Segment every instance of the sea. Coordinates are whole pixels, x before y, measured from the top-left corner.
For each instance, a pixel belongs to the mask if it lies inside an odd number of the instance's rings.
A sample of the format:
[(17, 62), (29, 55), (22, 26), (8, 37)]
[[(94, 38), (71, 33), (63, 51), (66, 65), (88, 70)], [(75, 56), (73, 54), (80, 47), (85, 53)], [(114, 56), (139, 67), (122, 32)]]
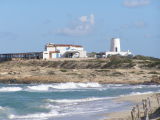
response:
[(145, 94), (150, 93), (160, 92), (160, 85), (137, 85), (115, 84), (103, 84), (88, 82), (90, 83), (76, 83), (71, 82), (67, 83), (63, 83), (43, 84), (0, 84), (0, 120), (102, 120), (107, 117), (107, 113), (116, 112), (120, 111), (124, 109), (127, 109), (135, 103), (129, 102), (115, 101), (114, 99), (122, 96), (131, 95)]

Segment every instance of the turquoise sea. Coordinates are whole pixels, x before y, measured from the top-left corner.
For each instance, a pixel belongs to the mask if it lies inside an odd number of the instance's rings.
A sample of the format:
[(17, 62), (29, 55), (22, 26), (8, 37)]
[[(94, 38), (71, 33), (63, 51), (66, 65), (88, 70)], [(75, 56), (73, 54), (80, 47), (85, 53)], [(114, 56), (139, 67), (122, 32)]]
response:
[(137, 85), (109, 84), (87, 83), (56, 83), (54, 84), (0, 84), (0, 120), (83, 120), (100, 120), (104, 118), (106, 113), (117, 111), (130, 107), (134, 103), (126, 102), (116, 102), (112, 99), (122, 96), (129, 95), (143, 94), (155, 92), (160, 92), (160, 85)]

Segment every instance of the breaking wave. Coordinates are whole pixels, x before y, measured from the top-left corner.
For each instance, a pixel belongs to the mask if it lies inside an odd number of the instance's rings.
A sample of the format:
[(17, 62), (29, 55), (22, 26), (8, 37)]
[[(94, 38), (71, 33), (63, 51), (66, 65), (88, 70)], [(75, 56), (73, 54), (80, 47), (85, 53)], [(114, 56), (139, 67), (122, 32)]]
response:
[(0, 106), (0, 111), (2, 111), (6, 110), (6, 107), (4, 107)]
[(128, 95), (136, 95), (149, 94), (154, 93), (156, 92), (149, 91), (147, 92), (133, 92)]
[(23, 89), (20, 87), (2, 87), (1, 89), (0, 87), (0, 92), (12, 92), (21, 91)]
[(97, 88), (102, 87), (102, 85), (98, 83), (77, 83), (69, 82), (71, 83), (66, 83), (52, 84), (51, 85), (47, 84), (45, 86), (45, 84), (33, 86), (28, 86), (26, 87), (30, 90), (37, 91), (46, 91), (54, 89), (73, 89), (88, 88)]
[(160, 85), (136, 85), (122, 84), (104, 84), (102, 88), (98, 89), (102, 91), (103, 90), (114, 89), (118, 90), (118, 89), (122, 90), (129, 89), (134, 89), (132, 90), (139, 89), (145, 89), (152, 88), (156, 88), (160, 87)]
[(92, 97), (91, 98), (77, 99), (61, 99), (59, 100), (49, 99), (44, 100), (48, 102), (63, 103), (74, 103), (87, 102), (96, 101), (101, 100), (105, 100), (115, 98), (113, 97), (104, 97), (100, 98)]
[(38, 84), (24, 85), (18, 86), (20, 85), (12, 85), (14, 86), (9, 85), (4, 87), (0, 87), (0, 92), (15, 92), (19, 91), (36, 92), (41, 92), (56, 91), (60, 92), (67, 91), (85, 91), (89, 89), (92, 89), (100, 91), (111, 90), (109, 89), (117, 90), (121, 90), (130, 89), (135, 90), (140, 89), (138, 90), (143, 89), (145, 89), (160, 88), (160, 85), (133, 85), (117, 84), (102, 84), (104, 85), (95, 82), (81, 83), (67, 82), (69, 83), (61, 83), (45, 84)]
[(4, 107), (0, 106), (0, 120), (8, 120), (6, 119), (8, 115), (12, 112), (12, 109), (9, 107)]
[(10, 92), (25, 91), (46, 91), (57, 90), (55, 89), (60, 90), (68, 90), (66, 89), (70, 90), (72, 89), (91, 88), (98, 88), (102, 87), (102, 85), (98, 83), (76, 83), (70, 82), (68, 83), (63, 83), (47, 84), (32, 85), (26, 86), (16, 87), (15, 85), (13, 86), (9, 86), (11, 85), (4, 87), (0, 87), (0, 92)]
[(24, 115), (13, 115), (15, 114), (9, 115), (9, 119), (31, 119), (31, 118), (35, 119), (44, 118), (48, 118), (60, 115), (57, 111), (51, 110), (53, 111), (51, 111), (47, 113), (39, 113)]

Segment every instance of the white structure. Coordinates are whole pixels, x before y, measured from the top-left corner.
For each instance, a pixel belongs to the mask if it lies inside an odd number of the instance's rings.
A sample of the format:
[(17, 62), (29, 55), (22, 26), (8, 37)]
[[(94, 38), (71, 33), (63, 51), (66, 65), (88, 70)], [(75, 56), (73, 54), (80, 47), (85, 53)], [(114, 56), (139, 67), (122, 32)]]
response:
[(106, 52), (106, 55), (104, 56), (108, 57), (106, 56), (117, 55), (125, 56), (132, 55), (132, 54), (129, 50), (126, 52), (121, 51), (120, 44), (120, 38), (112, 38), (111, 41), (111, 47), (109, 52)]
[(112, 38), (111, 43), (111, 47), (110, 51), (115, 52), (120, 52), (121, 51), (120, 46), (120, 39), (118, 38)]
[(45, 46), (45, 51), (43, 53), (43, 59), (47, 59), (60, 58), (83, 58), (87, 57), (86, 54), (86, 52), (82, 46), (78, 45), (62, 44), (56, 44), (50, 43)]

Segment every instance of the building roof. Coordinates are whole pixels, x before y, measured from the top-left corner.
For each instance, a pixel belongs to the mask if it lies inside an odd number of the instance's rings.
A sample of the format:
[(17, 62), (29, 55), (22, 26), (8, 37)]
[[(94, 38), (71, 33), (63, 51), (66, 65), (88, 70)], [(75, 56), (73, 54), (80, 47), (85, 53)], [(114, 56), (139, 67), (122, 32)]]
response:
[(83, 47), (81, 45), (77, 45), (67, 44), (54, 44), (50, 43), (45, 46), (47, 47)]

